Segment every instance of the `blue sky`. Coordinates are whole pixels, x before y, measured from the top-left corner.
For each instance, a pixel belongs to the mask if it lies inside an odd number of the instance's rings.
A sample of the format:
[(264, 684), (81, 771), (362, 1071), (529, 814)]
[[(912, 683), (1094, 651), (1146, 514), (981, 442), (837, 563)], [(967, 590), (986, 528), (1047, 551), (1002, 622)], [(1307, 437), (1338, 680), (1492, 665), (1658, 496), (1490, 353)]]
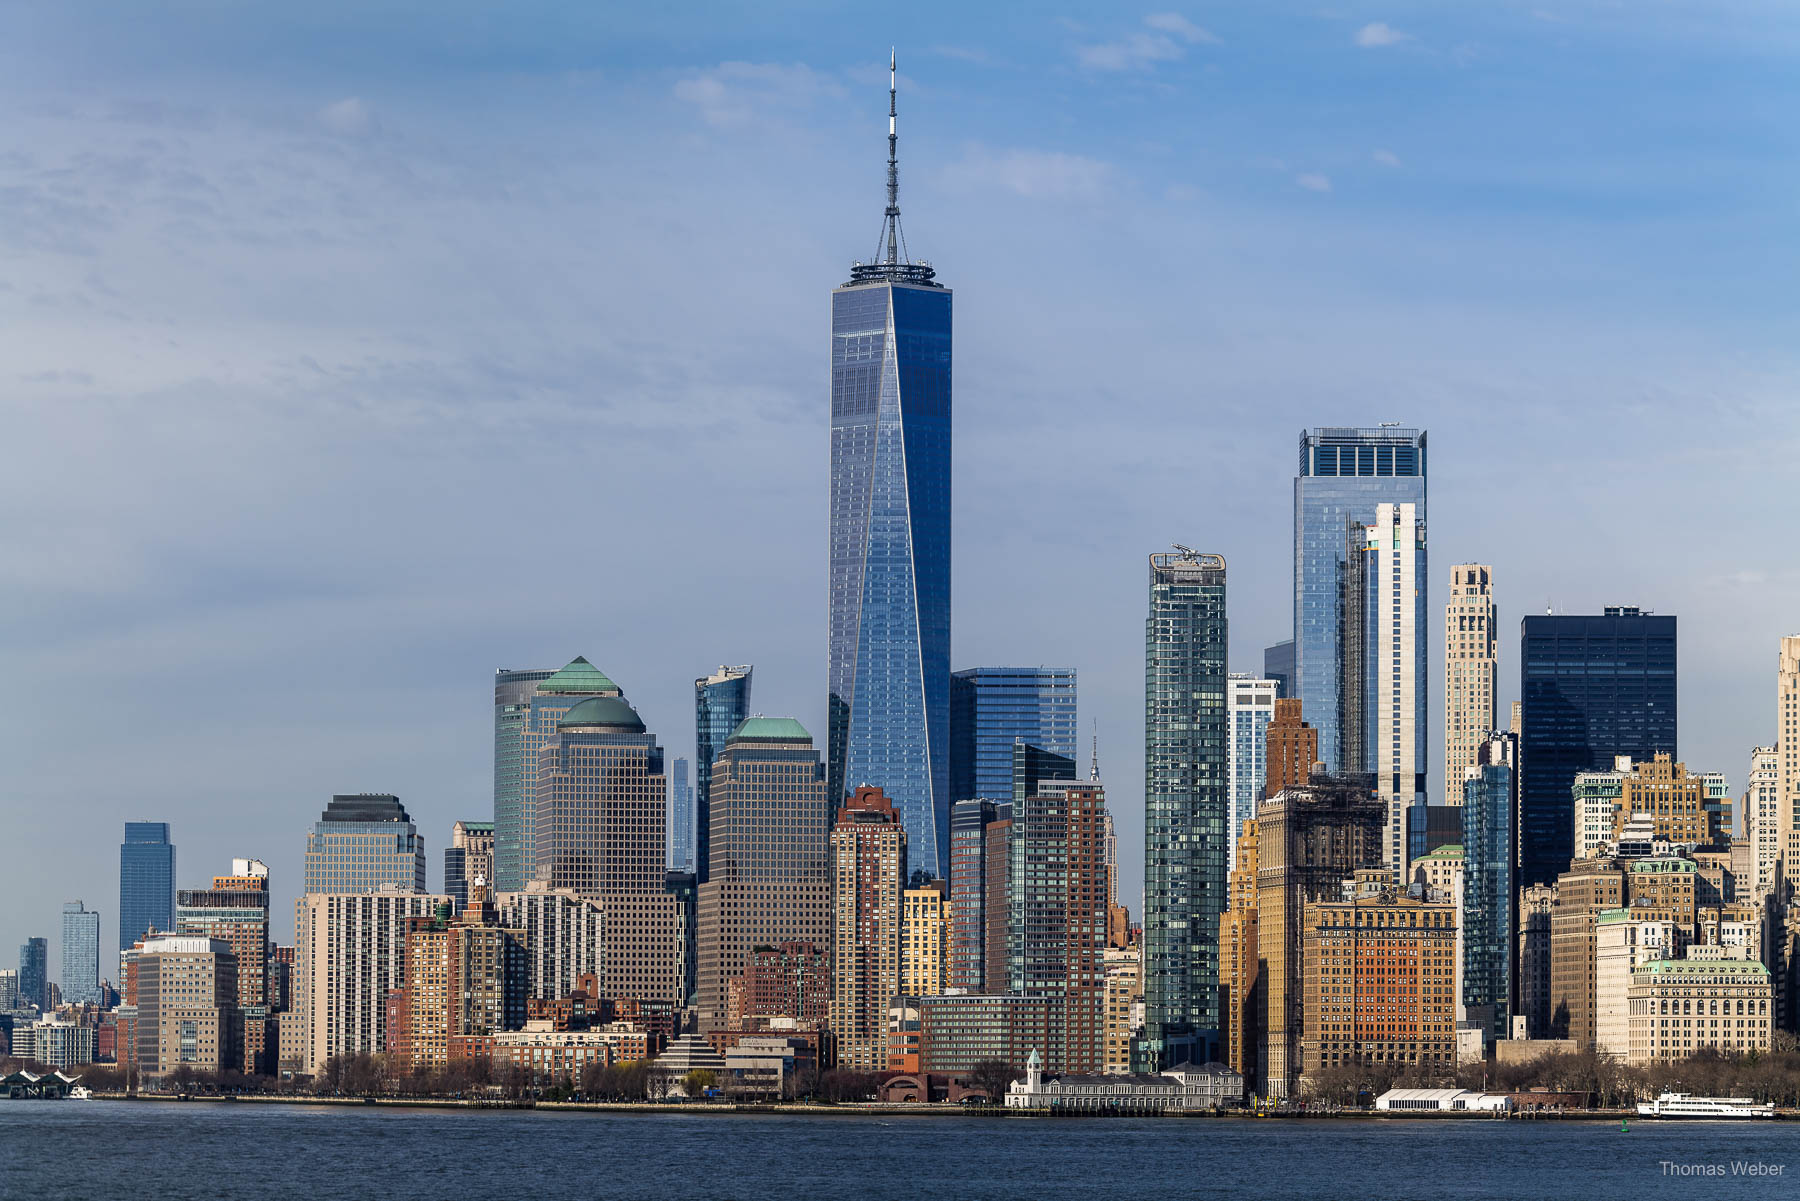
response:
[[(55, 930), (58, 903), (80, 896), (116, 925), (116, 842), (125, 819), (171, 820), (187, 887), (247, 854), (269, 861), (282, 907), (299, 875), (304, 832), (332, 791), (395, 791), (424, 827), (436, 882), (451, 821), (490, 809), (489, 674), (587, 655), (618, 679), (672, 754), (691, 754), (690, 680), (721, 662), (758, 664), (756, 707), (822, 729), (827, 302), (851, 260), (873, 254), (882, 206), (886, 50), (901, 55), (902, 200), (909, 243), (957, 291), (955, 661), (1076, 665), (1126, 847), (1140, 836), (1144, 557), (1177, 541), (1229, 558), (1234, 668), (1252, 670), (1289, 624), (1291, 475), (1301, 426), (1404, 421), (1430, 429), (1433, 606), (1454, 562), (1493, 563), (1505, 630), (1524, 612), (1633, 602), (1682, 617), (1682, 757), (1742, 785), (1750, 746), (1773, 737), (1774, 639), (1800, 628), (1800, 567), (1794, 562), (1796, 97), (1800, 12), (1768, 3), (1538, 4), (906, 6), (889, 16), (857, 5), (0, 5), (0, 443), (10, 451), (0, 487), (0, 645), (12, 670), (2, 946)], [(1516, 691), (1516, 638), (1502, 640), (1503, 700)], [(1141, 865), (1125, 854), (1122, 893), (1136, 895)]]

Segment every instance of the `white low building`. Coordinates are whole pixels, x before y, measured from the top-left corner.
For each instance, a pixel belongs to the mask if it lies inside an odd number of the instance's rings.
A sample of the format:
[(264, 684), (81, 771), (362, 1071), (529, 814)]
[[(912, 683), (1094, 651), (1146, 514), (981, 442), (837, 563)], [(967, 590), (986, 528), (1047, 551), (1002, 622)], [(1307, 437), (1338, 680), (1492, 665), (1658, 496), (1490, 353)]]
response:
[(1375, 1104), (1377, 1110), (1400, 1111), (1503, 1111), (1510, 1108), (1510, 1099), (1504, 1095), (1489, 1094), (1454, 1088), (1395, 1088), (1378, 1097)]
[(1200, 1065), (1184, 1063), (1159, 1074), (1066, 1074), (1047, 1076), (1042, 1072), (1040, 1056), (1034, 1050), (1029, 1057), (1025, 1079), (1011, 1083), (1005, 1098), (1006, 1108), (1031, 1110), (1152, 1112), (1200, 1110), (1242, 1105), (1244, 1096), (1244, 1077), (1220, 1063)]

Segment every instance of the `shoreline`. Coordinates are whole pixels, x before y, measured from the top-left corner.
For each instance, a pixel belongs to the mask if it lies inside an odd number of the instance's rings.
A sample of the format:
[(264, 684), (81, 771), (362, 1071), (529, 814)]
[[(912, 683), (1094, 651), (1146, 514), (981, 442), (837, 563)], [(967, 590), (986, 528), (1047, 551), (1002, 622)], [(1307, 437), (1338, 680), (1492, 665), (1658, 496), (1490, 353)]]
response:
[[(1629, 1110), (1594, 1110), (1517, 1113), (1504, 1119), (1488, 1112), (1343, 1110), (1324, 1112), (1258, 1113), (1252, 1110), (1157, 1112), (1069, 1112), (961, 1106), (939, 1103), (887, 1103), (873, 1102), (830, 1104), (799, 1102), (772, 1103), (683, 1102), (518, 1102), (495, 1099), (249, 1095), (201, 1095), (97, 1093), (93, 1099), (120, 1102), (299, 1105), (365, 1108), (532, 1111), (644, 1115), (766, 1116), (775, 1115), (858, 1118), (934, 1117), (1082, 1120), (1155, 1119), (1242, 1121), (1337, 1120), (1388, 1122), (1443, 1121), (1476, 1121), (1505, 1124), (1542, 1121), (1608, 1123), (1631, 1119), (1652, 1123), (1695, 1119), (1654, 1119)], [(1773, 1122), (1800, 1120), (1800, 1110), (1777, 1110)]]

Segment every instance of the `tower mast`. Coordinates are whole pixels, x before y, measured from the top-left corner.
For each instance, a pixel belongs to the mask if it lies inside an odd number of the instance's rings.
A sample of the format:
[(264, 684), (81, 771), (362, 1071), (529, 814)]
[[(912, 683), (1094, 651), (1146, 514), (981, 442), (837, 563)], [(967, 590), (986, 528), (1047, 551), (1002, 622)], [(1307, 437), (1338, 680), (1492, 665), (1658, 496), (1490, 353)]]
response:
[(891, 266), (898, 262), (898, 227), (900, 211), (898, 201), (897, 138), (897, 59), (895, 49), (890, 49), (890, 105), (888, 143), (886, 227), (886, 263)]

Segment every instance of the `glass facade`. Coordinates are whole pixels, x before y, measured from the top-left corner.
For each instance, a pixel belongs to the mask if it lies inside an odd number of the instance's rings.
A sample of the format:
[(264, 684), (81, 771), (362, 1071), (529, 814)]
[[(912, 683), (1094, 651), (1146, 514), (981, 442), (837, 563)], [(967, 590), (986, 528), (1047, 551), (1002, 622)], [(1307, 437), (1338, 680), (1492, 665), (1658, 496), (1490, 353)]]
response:
[(1510, 1020), (1515, 1008), (1512, 987), (1518, 927), (1514, 883), (1517, 794), (1517, 738), (1511, 734), (1494, 737), (1477, 749), (1478, 762), (1464, 781), (1461, 812), (1464, 862), (1462, 999), (1470, 1020), (1483, 1024), (1488, 1040), (1509, 1038)]
[(667, 865), (670, 871), (695, 872), (695, 832), (694, 827), (695, 797), (689, 775), (689, 760), (679, 757), (674, 760), (670, 778), (670, 792), (669, 843)]
[(952, 293), (933, 282), (931, 269), (919, 264), (859, 265), (832, 297), (828, 678), (828, 781), (834, 798), (864, 784), (881, 787), (900, 811), (914, 865), (933, 877), (944, 877), (948, 859), (951, 441)]
[(495, 828), (494, 887), (511, 891), (521, 888), (527, 876), (524, 849), (525, 804), (535, 767), (534, 761), (525, 754), (523, 734), (528, 722), (531, 701), (538, 684), (556, 674), (550, 669), (497, 669), (494, 684), (494, 822)]
[(1245, 821), (1254, 818), (1266, 784), (1267, 768), (1267, 728), (1273, 717), (1280, 686), (1277, 680), (1234, 674), (1229, 678), (1227, 697), (1229, 725), (1229, 778), (1230, 816), (1227, 830), (1228, 864), (1235, 864), (1237, 841)]
[(698, 883), (704, 883), (710, 878), (710, 789), (714, 765), (734, 731), (748, 717), (753, 673), (752, 665), (734, 667), (722, 666), (712, 675), (695, 681), (697, 770), (695, 775), (692, 826), (695, 849), (694, 860)]
[(1284, 698), (1295, 696), (1294, 686), (1295, 668), (1295, 646), (1291, 638), (1265, 648), (1263, 654), (1263, 677), (1275, 681), (1277, 685), (1277, 697)]
[[(1393, 426), (1370, 428), (1328, 427), (1306, 430), (1301, 434), (1299, 472), (1295, 481), (1293, 694), (1302, 699), (1304, 718), (1319, 731), (1319, 758), (1333, 771), (1350, 770), (1342, 744), (1345, 698), (1341, 695), (1347, 580), (1347, 532), (1353, 524), (1374, 525), (1380, 503), (1412, 504), (1421, 527), (1426, 521), (1426, 436), (1423, 431)], [(1425, 678), (1427, 639), (1414, 638), (1412, 668), (1421, 684)], [(1426, 579), (1421, 561), (1418, 578)]]
[(348, 794), (334, 796), (308, 835), (305, 855), (304, 892), (308, 894), (357, 894), (375, 892), (385, 884), (393, 884), (413, 893), (426, 892), (425, 844), (397, 797), (387, 794)]
[(1599, 616), (1531, 615), (1522, 619), (1521, 676), (1522, 718), (1520, 789), (1520, 885), (1551, 884), (1568, 868), (1574, 852), (1574, 781), (1577, 773), (1610, 769), (1619, 754), (1649, 760), (1659, 751), (1677, 756), (1677, 696), (1676, 617), (1648, 615), (1633, 607), (1609, 607)]
[(950, 790), (954, 800), (978, 798), (999, 801), (1011, 795), (1014, 742), (1021, 741), (1069, 758), (1076, 757), (1078, 736), (1076, 672), (1072, 669), (985, 667), (956, 671), (950, 679)]
[(41, 1010), (48, 1010), (47, 941), (41, 937), (32, 937), (20, 946), (19, 965), (17, 979), (18, 1002), (21, 1006), (34, 1005)]
[(176, 849), (169, 841), (169, 824), (158, 822), (127, 822), (121, 850), (119, 950), (123, 953), (150, 930), (172, 931), (174, 927), (174, 908)]
[(63, 904), (59, 980), (63, 1002), (67, 1004), (97, 1003), (99, 999), (99, 914), (86, 909), (80, 900)]
[(1145, 1056), (1158, 1067), (1190, 1060), (1203, 1063), (1218, 1057), (1219, 915), (1225, 903), (1229, 811), (1228, 760), (1226, 566), (1222, 556), (1184, 551), (1152, 555), (1146, 642), (1145, 865)]

